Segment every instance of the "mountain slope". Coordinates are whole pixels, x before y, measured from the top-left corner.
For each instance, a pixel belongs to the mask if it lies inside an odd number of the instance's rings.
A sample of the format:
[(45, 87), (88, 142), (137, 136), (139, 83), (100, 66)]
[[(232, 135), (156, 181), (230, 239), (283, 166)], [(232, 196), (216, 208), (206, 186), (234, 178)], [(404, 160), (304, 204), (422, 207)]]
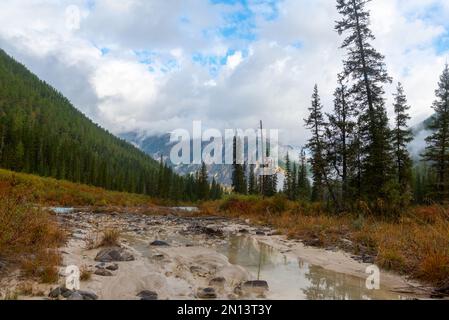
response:
[(88, 184), (113, 190), (143, 193), (157, 195), (158, 163), (133, 146), (102, 129), (73, 107), (69, 101), (52, 87), (42, 81), (0, 49), (0, 166), (7, 169)]

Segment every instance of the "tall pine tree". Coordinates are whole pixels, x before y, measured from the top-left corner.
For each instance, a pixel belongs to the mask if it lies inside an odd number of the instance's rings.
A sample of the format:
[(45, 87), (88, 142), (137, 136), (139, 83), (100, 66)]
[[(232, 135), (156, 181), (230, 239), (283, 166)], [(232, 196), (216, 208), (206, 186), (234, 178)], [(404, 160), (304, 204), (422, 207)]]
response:
[(384, 91), (383, 86), (392, 82), (386, 70), (383, 56), (370, 44), (375, 38), (370, 28), (370, 14), (365, 5), (372, 0), (337, 0), (337, 9), (343, 18), (336, 25), (337, 33), (347, 35), (340, 48), (348, 50), (344, 64), (344, 76), (352, 80), (351, 99), (360, 113), (361, 144), (363, 152), (361, 158), (363, 171), (362, 184), (365, 198), (373, 200), (386, 197), (388, 193), (387, 189), (392, 178), (393, 162), (391, 155), (391, 133), (389, 129), (387, 116), (385, 108)]
[(436, 173), (436, 182), (434, 190), (434, 199), (445, 203), (449, 198), (449, 67), (447, 63), (441, 76), (436, 93), (436, 99), (433, 104), (433, 109), (435, 110), (435, 114), (428, 128), (435, 132), (426, 139), (427, 147), (423, 155), (424, 159), (430, 162)]
[(343, 204), (346, 206), (350, 200), (353, 192), (350, 187), (350, 182), (356, 174), (355, 161), (357, 151), (355, 142), (356, 116), (356, 111), (349, 98), (349, 91), (343, 77), (339, 74), (338, 86), (334, 94), (334, 108), (333, 113), (327, 115), (329, 124), (327, 129), (328, 149), (329, 160), (333, 164), (333, 168), (336, 173), (337, 178), (341, 181), (341, 196)]
[(324, 153), (325, 151), (325, 130), (326, 124), (324, 120), (322, 109), (323, 107), (320, 99), (317, 85), (315, 85), (311, 106), (309, 109), (309, 117), (305, 121), (307, 129), (311, 130), (312, 135), (306, 147), (311, 151), (312, 155), (310, 162), (312, 168), (313, 178), (312, 201), (323, 201), (325, 181), (325, 173), (326, 161)]
[(310, 200), (311, 194), (311, 187), (310, 182), (308, 177), (307, 160), (305, 151), (304, 148), (301, 152), (300, 165), (298, 172), (298, 182), (297, 186), (299, 199), (303, 201), (307, 201)]
[(403, 86), (398, 82), (397, 92), (394, 96), (395, 125), (392, 131), (392, 139), (394, 150), (395, 168), (397, 180), (400, 188), (400, 192), (404, 200), (408, 198), (407, 202), (411, 201), (412, 183), (412, 161), (407, 148), (409, 143), (413, 140), (413, 135), (411, 130), (408, 126), (408, 122), (411, 118), (408, 113), (410, 107), (407, 103), (407, 99), (404, 92)]

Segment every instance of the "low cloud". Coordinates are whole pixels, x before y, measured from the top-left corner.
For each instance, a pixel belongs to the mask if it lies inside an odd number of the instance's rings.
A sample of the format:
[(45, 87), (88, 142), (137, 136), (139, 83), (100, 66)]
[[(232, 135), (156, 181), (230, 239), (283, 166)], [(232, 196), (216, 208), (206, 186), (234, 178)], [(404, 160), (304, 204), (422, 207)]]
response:
[[(135, 130), (151, 134), (168, 132), (178, 128), (189, 128), (193, 120), (202, 120), (207, 126), (221, 129), (234, 127), (249, 128), (257, 127), (259, 120), (263, 119), (268, 127), (282, 128), (281, 139), (287, 143), (302, 145), (309, 135), (303, 127), (314, 83), (318, 83), (326, 111), (332, 108), (333, 92), (344, 52), (338, 49), (342, 39), (333, 29), (337, 14), (334, 1), (324, 0), (287, 0), (275, 2), (273, 11), (272, 1), (250, 1), (246, 9), (239, 5), (214, 4), (208, 1), (104, 0), (89, 1), (3, 0), (0, 4), (0, 46), (68, 97), (78, 108), (103, 126), (115, 133)], [(377, 0), (370, 3), (374, 33), (377, 37), (376, 45), (385, 56), (388, 68), (395, 80), (403, 83), (408, 96), (414, 123), (420, 122), (432, 113), (431, 106), (439, 75), (447, 58), (448, 48), (441, 45), (448, 31), (449, 5), (444, 0)], [(74, 17), (71, 5), (80, 9), (72, 23), (67, 27), (67, 7)], [(395, 88), (394, 84), (387, 87), (388, 108), (391, 114), (391, 96)], [(251, 21), (240, 21), (240, 11), (250, 17)]]

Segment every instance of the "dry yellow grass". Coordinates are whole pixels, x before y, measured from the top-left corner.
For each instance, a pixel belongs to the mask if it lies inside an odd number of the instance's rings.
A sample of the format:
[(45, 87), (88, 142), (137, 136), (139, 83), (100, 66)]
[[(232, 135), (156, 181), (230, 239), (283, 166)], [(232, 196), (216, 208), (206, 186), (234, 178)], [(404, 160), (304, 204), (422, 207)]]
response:
[(119, 243), (120, 237), (121, 235), (119, 230), (113, 229), (108, 229), (103, 232), (102, 239), (99, 245), (99, 247), (105, 247), (120, 246), (120, 241)]
[(6, 170), (0, 169), (0, 196), (7, 194), (12, 194), (27, 199), (29, 203), (51, 206), (107, 206), (111, 205), (124, 206), (150, 206), (157, 202), (149, 196), (110, 191), (100, 188), (49, 178), (45, 178), (27, 174), (17, 173)]
[(80, 270), (80, 280), (84, 282), (87, 281), (91, 280), (92, 276), (92, 272), (85, 266), (83, 266)]
[(57, 249), (65, 240), (65, 234), (59, 227), (57, 223), (50, 214), (27, 203), (22, 199), (12, 195), (6, 196), (4, 193), (0, 198), (0, 257), (12, 265), (19, 265), (26, 276), (39, 278), (43, 283), (50, 283), (58, 280), (58, 273), (56, 267), (60, 262), (60, 256)]

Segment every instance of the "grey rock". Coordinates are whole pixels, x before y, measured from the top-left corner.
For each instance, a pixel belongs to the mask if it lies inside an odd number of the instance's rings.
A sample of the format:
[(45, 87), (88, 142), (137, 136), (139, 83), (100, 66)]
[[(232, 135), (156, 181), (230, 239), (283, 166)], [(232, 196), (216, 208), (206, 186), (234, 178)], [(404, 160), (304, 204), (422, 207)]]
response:
[(154, 246), (170, 246), (167, 242), (159, 240), (156, 240), (154, 241), (149, 245)]
[(216, 292), (214, 288), (205, 288), (203, 289), (199, 289), (197, 292), (197, 297), (201, 299), (216, 299), (217, 297), (217, 296)]
[(95, 261), (104, 262), (118, 262), (129, 261), (133, 261), (135, 260), (134, 256), (122, 248), (117, 247), (115, 248), (107, 248), (100, 251), (97, 255), (95, 259)]
[(98, 296), (94, 293), (90, 291), (84, 291), (78, 290), (80, 291), (76, 291), (83, 297), (83, 300), (98, 300)]
[(84, 300), (83, 296), (78, 292), (75, 292), (71, 294), (67, 299), (68, 300)]
[(58, 287), (56, 288), (51, 290), (48, 296), (48, 297), (54, 299), (58, 299), (61, 295), (63, 298), (67, 298), (73, 294), (75, 292), (63, 287)]
[(106, 269), (110, 271), (117, 271), (119, 268), (118, 264), (113, 264), (106, 267)]
[(256, 231), (256, 235), (263, 236), (267, 235), (264, 233), (266, 232), (261, 231)]
[(74, 292), (66, 288), (62, 287), (60, 288), (61, 294), (61, 296), (65, 298), (66, 298), (70, 297), (73, 293)]
[(97, 269), (94, 274), (100, 276), (109, 277), (113, 276), (112, 272), (109, 271), (105, 269)]
[(61, 290), (58, 286), (57, 288), (51, 290), (48, 296), (49, 297), (55, 299), (57, 299), (61, 294)]
[(145, 291), (141, 291), (137, 296), (141, 298), (141, 300), (147, 300), (145, 301), (153, 300), (157, 300), (158, 298), (158, 294), (156, 292), (147, 290), (143, 290)]
[(245, 234), (248, 234), (250, 232), (246, 229), (241, 229), (240, 228), (239, 233)]

